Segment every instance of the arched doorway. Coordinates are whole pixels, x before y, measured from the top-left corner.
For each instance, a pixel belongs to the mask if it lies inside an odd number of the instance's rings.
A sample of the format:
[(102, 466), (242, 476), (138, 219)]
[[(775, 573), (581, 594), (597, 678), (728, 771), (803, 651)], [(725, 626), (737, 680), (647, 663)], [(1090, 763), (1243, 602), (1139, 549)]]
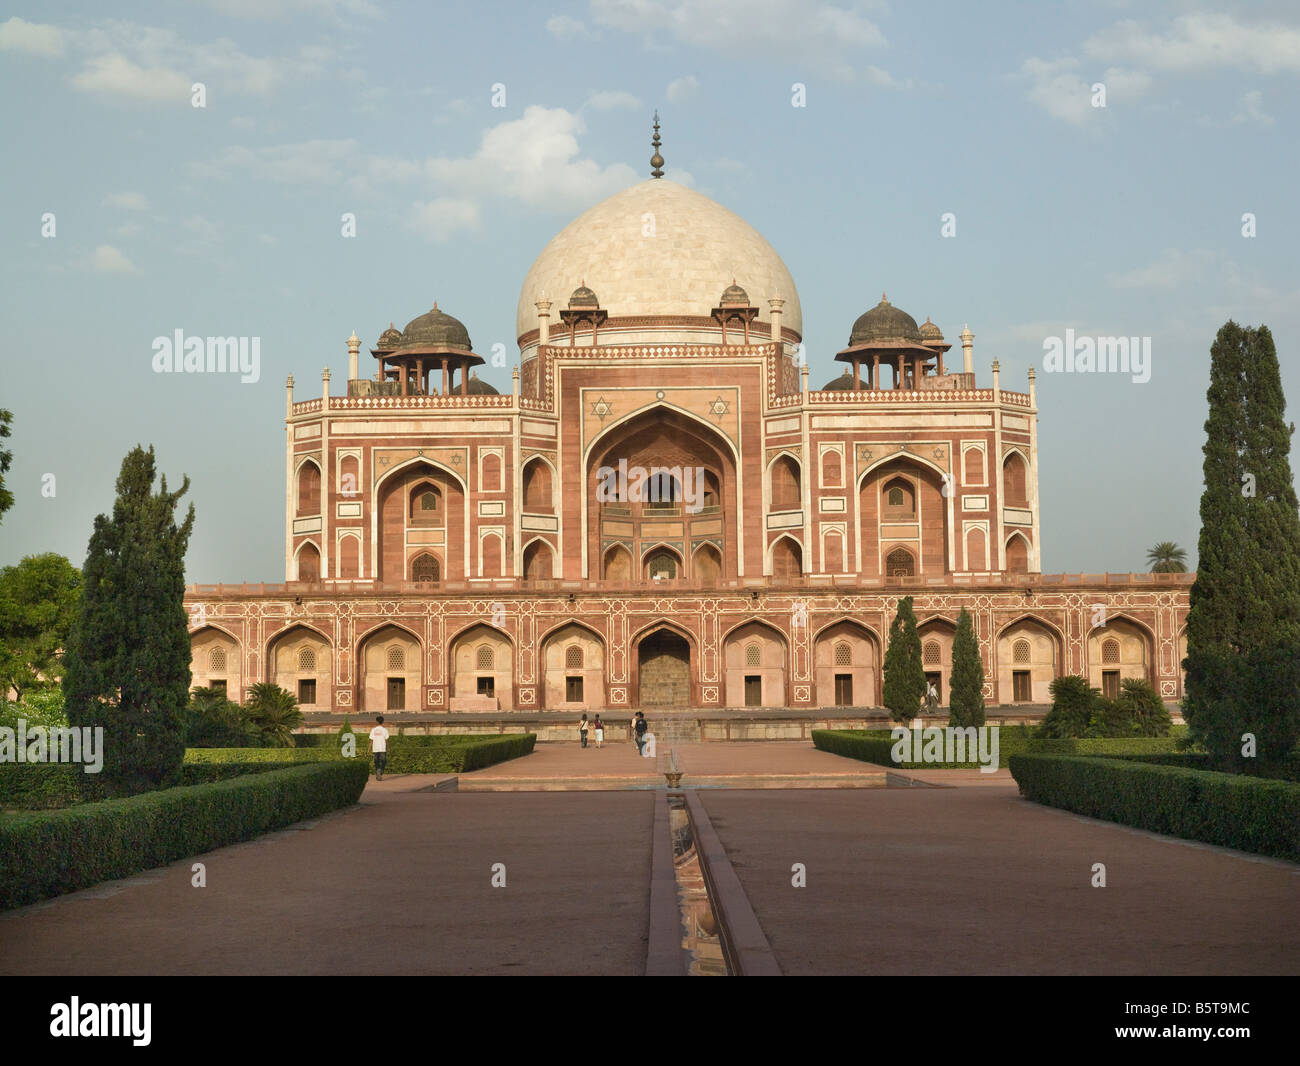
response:
[(823, 707), (840, 706), (871, 707), (878, 703), (877, 680), (878, 648), (879, 642), (873, 633), (860, 624), (846, 620), (831, 626), (818, 635), (814, 653), (814, 670), (818, 705)]
[(688, 707), (692, 705), (691, 690), (691, 650), (689, 642), (673, 630), (665, 628), (650, 633), (639, 642), (637, 650), (638, 680), (638, 704), (642, 707)]
[(359, 658), (361, 663), (362, 709), (367, 712), (378, 713), (421, 709), (422, 673), (421, 646), (412, 634), (400, 627), (388, 625), (368, 635), (361, 644)]
[(949, 688), (952, 664), (952, 649), (956, 626), (946, 619), (930, 619), (917, 627), (922, 650), (922, 664), (928, 686), (934, 686), (939, 706), (947, 706), (949, 702)]
[(1100, 689), (1103, 695), (1112, 699), (1118, 697), (1122, 681), (1129, 678), (1151, 680), (1151, 643), (1146, 632), (1136, 624), (1122, 617), (1108, 619), (1106, 626), (1093, 628), (1087, 638), (1089, 686)]
[(543, 672), (542, 706), (548, 709), (600, 709), (606, 707), (604, 685), (604, 644), (594, 632), (576, 624), (568, 624), (547, 636), (542, 649)]
[(320, 633), (303, 626), (295, 626), (273, 638), (268, 651), (268, 677), (274, 684), (295, 695), (301, 708), (308, 710), (329, 710), (333, 708), (332, 673), (332, 658), (330, 644)]
[(773, 628), (758, 622), (752, 622), (741, 626), (728, 635), (724, 649), (725, 672), (725, 705), (731, 707), (778, 707), (788, 705), (786, 678), (787, 645), (783, 636)]
[[(466, 576), (464, 556), (465, 498), (460, 483), (448, 472), (427, 462), (419, 461), (398, 469), (383, 479), (377, 490), (378, 529), (379, 541), (376, 556), (380, 579), (386, 583), (415, 582), (429, 584), (462, 579)], [(418, 576), (414, 568), (419, 561)]]
[(214, 688), (224, 693), (226, 698), (238, 703), (242, 701), (242, 679), (240, 647), (233, 637), (221, 630), (209, 626), (191, 634), (191, 688)]
[(475, 625), (456, 637), (451, 646), (452, 693), (449, 710), (513, 710), (513, 647), (508, 637), (503, 633), (486, 625)]
[(708, 425), (665, 406), (655, 406), (612, 428), (597, 440), (586, 458), (588, 559), (602, 561), (613, 543), (629, 548), (633, 574), (644, 580), (654, 580), (645, 568), (648, 551), (670, 541), (676, 560), (671, 580), (686, 581), (692, 578), (690, 563), (699, 547), (709, 542), (718, 550), (718, 578), (735, 573), (738, 568), (735, 529), (736, 468), (728, 441)]
[(998, 699), (1001, 704), (1026, 703), (1046, 704), (1051, 702), (1050, 684), (1060, 673), (1062, 658), (1059, 638), (1051, 628), (1033, 619), (1026, 618), (1008, 625), (997, 638), (997, 659)]
[[(935, 468), (907, 458), (895, 458), (864, 474), (859, 484), (859, 504), (861, 520), (861, 545), (859, 569), (871, 577), (883, 569), (884, 576), (933, 576), (948, 572), (948, 506), (942, 474)], [(912, 557), (913, 572), (908, 575), (890, 574), (890, 555), (904, 545)]]

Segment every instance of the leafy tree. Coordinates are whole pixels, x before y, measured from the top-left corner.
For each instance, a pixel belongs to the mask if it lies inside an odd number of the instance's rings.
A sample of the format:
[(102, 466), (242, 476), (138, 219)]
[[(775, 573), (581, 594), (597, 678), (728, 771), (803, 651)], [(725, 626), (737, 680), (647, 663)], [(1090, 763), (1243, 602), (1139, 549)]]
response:
[(303, 717), (296, 698), (293, 694), (272, 683), (264, 682), (253, 685), (249, 691), (249, 698), (245, 706), (250, 721), (257, 731), (264, 745), (274, 747), (293, 747), (293, 731), (302, 724)]
[(1204, 744), (1221, 768), (1238, 772), (1259, 769), (1257, 760), (1242, 756), (1245, 734), (1256, 737), (1258, 761), (1282, 761), (1300, 736), (1300, 698), (1295, 697), (1288, 663), (1300, 658), (1300, 517), (1289, 462), (1290, 440), (1295, 428), (1287, 423), (1276, 353), (1268, 327), (1247, 328), (1230, 321), (1221, 328), (1212, 346), (1197, 578), (1191, 590), (1184, 708), (1191, 738)]
[(13, 693), (18, 700), (31, 688), (58, 684), (62, 674), (62, 654), (75, 617), (81, 586), (81, 574), (65, 557), (53, 553), (24, 557), (18, 564), (0, 569), (0, 694)]
[(952, 667), (950, 679), (950, 726), (983, 726), (985, 722), (985, 706), (983, 693), (984, 671), (972, 620), (964, 606), (960, 612), (952, 649)]
[(895, 721), (908, 722), (917, 717), (926, 687), (920, 640), (912, 605), (913, 600), (911, 596), (900, 599), (897, 613), (891, 625), (889, 641), (884, 663), (883, 701)]
[(20, 701), (11, 701), (0, 700), (0, 726), (17, 729), (18, 719), (25, 719), (28, 728), (38, 725), (45, 727), (64, 727), (68, 725), (62, 690), (57, 684), (29, 689)]
[(1186, 551), (1173, 542), (1163, 541), (1154, 545), (1147, 553), (1147, 560), (1151, 573), (1179, 573), (1186, 572)]
[[(4, 476), (10, 469), (13, 456), (11, 451), (0, 445), (0, 521), (7, 511), (13, 506), (14, 497), (11, 491), (6, 487)], [(12, 412), (0, 408), (0, 441), (11, 437)]]
[(244, 708), (228, 699), (224, 691), (213, 688), (200, 687), (193, 690), (183, 718), (185, 747), (257, 747), (261, 733), (253, 724)]
[(83, 572), (83, 592), (65, 652), (63, 686), (71, 725), (104, 728), (104, 784), (110, 791), (126, 794), (171, 785), (179, 780), (184, 750), (181, 715), (188, 702), (191, 650), (184, 605), (184, 557), (195, 518), (192, 504), (179, 527), (174, 512), (190, 484), (187, 477), (178, 491), (168, 492), (165, 476), (155, 493), (155, 451), (136, 447), (123, 459), (112, 515), (96, 517)]
[(1172, 723), (1168, 710), (1150, 682), (1144, 678), (1127, 678), (1122, 681), (1120, 694), (1117, 700), (1124, 718), (1132, 724), (1127, 733), (1148, 737), (1161, 737), (1170, 735)]
[(1051, 708), (1041, 724), (1039, 736), (1049, 738), (1082, 737), (1087, 735), (1098, 707), (1100, 695), (1097, 690), (1090, 687), (1086, 678), (1079, 675), (1064, 675), (1053, 679), (1049, 689), (1053, 702)]

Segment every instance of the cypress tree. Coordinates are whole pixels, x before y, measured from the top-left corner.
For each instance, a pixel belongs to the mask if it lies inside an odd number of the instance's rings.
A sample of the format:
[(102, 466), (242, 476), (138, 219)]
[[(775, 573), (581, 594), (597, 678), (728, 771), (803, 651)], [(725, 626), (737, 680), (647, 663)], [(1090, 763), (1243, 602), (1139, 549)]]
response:
[(984, 671), (970, 613), (963, 607), (960, 613), (952, 648), (952, 665), (950, 681), (950, 726), (979, 726), (985, 725), (985, 706), (983, 693)]
[(71, 725), (104, 728), (104, 779), (107, 789), (122, 795), (178, 783), (184, 751), (183, 714), (188, 702), (191, 651), (184, 605), (184, 557), (195, 516), (192, 504), (181, 526), (174, 521), (177, 504), (190, 485), (187, 477), (177, 492), (168, 492), (165, 476), (154, 493), (155, 458), (153, 449), (134, 448), (124, 459), (116, 485), (117, 494), (112, 515), (96, 517), (84, 569), (82, 596), (65, 655), (64, 691)]
[[(1275, 347), (1268, 327), (1247, 328), (1230, 321), (1221, 328), (1212, 347), (1198, 568), (1190, 596), (1184, 709), (1192, 738), (1205, 744), (1221, 768), (1242, 771), (1285, 758), (1300, 734), (1300, 694), (1293, 662), (1300, 656), (1300, 517), (1289, 462), (1290, 440), (1295, 428), (1287, 424)], [(1256, 759), (1244, 756), (1243, 736), (1256, 736)]]
[(889, 643), (884, 663), (883, 701), (895, 721), (908, 722), (917, 717), (926, 687), (921, 651), (921, 644), (912, 607), (913, 601), (911, 596), (900, 599), (896, 617), (891, 624)]

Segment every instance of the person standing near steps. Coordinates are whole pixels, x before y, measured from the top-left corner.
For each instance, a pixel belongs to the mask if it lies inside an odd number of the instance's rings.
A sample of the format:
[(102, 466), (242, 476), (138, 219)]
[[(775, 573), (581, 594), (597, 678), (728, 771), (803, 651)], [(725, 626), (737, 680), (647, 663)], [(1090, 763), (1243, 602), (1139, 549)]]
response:
[(389, 734), (387, 730), (383, 725), (384, 717), (380, 715), (376, 717), (377, 725), (369, 732), (374, 760), (376, 777), (377, 781), (382, 781), (386, 766), (386, 744)]
[(645, 737), (648, 728), (648, 724), (644, 717), (643, 712), (638, 711), (636, 715), (635, 724), (635, 737), (639, 755), (644, 755)]
[(603, 739), (604, 725), (598, 713), (594, 718), (595, 743), (597, 749), (601, 749), (603, 744)]
[(588, 737), (589, 725), (587, 715), (583, 714), (578, 726), (580, 732), (581, 744), (582, 749), (586, 749), (588, 745)]

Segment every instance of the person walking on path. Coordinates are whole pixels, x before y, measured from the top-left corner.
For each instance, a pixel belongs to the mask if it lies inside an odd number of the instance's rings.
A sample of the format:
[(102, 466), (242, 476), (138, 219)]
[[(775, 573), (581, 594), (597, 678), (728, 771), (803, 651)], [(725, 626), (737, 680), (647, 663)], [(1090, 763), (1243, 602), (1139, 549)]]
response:
[(589, 725), (587, 715), (583, 714), (578, 726), (580, 732), (581, 744), (582, 749), (586, 749), (588, 745), (588, 735)]
[(648, 729), (648, 724), (644, 716), (643, 712), (638, 711), (636, 715), (634, 728), (635, 732), (635, 737), (639, 755), (644, 755), (645, 735)]
[(603, 744), (603, 739), (604, 725), (598, 713), (594, 719), (595, 743), (596, 749), (601, 749)]
[(376, 718), (377, 725), (370, 731), (370, 737), (377, 781), (382, 781), (386, 766), (386, 747), (389, 733), (383, 724), (385, 718), (379, 714)]

